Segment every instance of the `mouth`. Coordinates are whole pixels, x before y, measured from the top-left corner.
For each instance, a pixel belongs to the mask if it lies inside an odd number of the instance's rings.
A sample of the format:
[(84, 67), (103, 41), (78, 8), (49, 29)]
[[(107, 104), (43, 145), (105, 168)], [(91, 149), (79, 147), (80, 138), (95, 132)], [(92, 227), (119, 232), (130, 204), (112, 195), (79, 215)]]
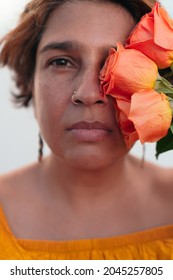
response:
[(100, 141), (106, 138), (111, 134), (113, 130), (106, 125), (102, 123), (97, 121), (95, 122), (82, 122), (84, 121), (73, 124), (69, 129), (66, 129), (78, 140), (84, 142), (95, 142)]

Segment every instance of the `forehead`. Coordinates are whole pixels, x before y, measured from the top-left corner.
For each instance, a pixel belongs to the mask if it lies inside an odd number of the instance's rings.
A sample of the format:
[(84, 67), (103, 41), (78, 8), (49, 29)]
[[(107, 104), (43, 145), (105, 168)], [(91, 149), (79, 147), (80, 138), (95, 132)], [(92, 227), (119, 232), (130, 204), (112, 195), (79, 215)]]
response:
[(40, 43), (39, 48), (43, 47), (43, 45), (51, 42), (68, 40), (69, 41), (78, 41), (82, 45), (94, 46), (95, 45), (115, 45), (117, 41), (124, 43), (130, 32), (134, 28), (135, 22), (133, 18), (129, 12), (121, 6), (110, 2), (84, 1), (69, 1), (59, 7), (51, 14), (49, 19), (47, 23)]

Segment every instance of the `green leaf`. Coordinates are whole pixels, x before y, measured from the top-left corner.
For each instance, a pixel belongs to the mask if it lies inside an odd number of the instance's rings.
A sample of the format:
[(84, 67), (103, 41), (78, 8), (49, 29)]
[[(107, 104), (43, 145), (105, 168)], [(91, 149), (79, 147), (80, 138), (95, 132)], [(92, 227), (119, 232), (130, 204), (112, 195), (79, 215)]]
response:
[(170, 67), (173, 73), (173, 62), (170, 66)]
[(173, 123), (171, 123), (170, 129), (173, 135)]
[(172, 71), (170, 67), (162, 69), (159, 69), (159, 74), (160, 76), (165, 78), (166, 79), (172, 84), (173, 72), (173, 64), (172, 67)]
[(168, 96), (172, 98), (173, 98), (173, 85), (167, 80), (159, 75), (158, 76), (158, 77), (155, 84), (154, 88), (157, 92), (166, 94)]
[(173, 99), (172, 98), (168, 96), (169, 97), (167, 97), (172, 111), (172, 117), (173, 115)]
[(156, 158), (158, 159), (159, 154), (166, 152), (173, 149), (173, 131), (172, 133), (173, 129), (173, 124), (171, 124), (171, 128), (169, 130), (167, 135), (163, 138), (157, 142), (156, 147)]

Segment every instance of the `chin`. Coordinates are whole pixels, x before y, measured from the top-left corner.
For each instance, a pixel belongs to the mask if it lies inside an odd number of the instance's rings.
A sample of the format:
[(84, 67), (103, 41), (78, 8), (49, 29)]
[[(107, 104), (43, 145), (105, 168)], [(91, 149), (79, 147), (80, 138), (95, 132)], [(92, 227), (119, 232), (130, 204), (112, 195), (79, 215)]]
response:
[(123, 150), (124, 151), (120, 150), (117, 153), (117, 150), (114, 154), (113, 150), (111, 153), (110, 151), (106, 153), (102, 152), (94, 152), (88, 151), (87, 153), (83, 151), (69, 154), (68, 157), (64, 158), (64, 159), (68, 165), (74, 168), (81, 170), (92, 171), (96, 171), (106, 169), (116, 164), (120, 160), (124, 158), (124, 157), (127, 153), (127, 151)]

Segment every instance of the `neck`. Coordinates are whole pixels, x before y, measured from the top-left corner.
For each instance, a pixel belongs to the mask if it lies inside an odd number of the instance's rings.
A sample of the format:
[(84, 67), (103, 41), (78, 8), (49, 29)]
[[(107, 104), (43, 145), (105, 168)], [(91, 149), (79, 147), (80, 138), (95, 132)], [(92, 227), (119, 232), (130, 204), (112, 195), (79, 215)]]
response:
[(86, 170), (77, 168), (73, 168), (65, 163), (60, 159), (56, 158), (52, 155), (48, 158), (47, 158), (43, 164), (43, 172), (45, 177), (43, 182), (47, 182), (46, 185), (49, 185), (49, 189), (51, 192), (51, 187), (54, 191), (54, 195), (60, 196), (60, 193), (70, 197), (70, 198), (77, 197), (94, 198), (109, 192), (120, 192), (127, 186), (127, 182), (129, 177), (130, 166), (130, 156), (124, 156), (123, 158), (119, 159), (115, 163), (108, 167), (104, 169), (98, 170)]

